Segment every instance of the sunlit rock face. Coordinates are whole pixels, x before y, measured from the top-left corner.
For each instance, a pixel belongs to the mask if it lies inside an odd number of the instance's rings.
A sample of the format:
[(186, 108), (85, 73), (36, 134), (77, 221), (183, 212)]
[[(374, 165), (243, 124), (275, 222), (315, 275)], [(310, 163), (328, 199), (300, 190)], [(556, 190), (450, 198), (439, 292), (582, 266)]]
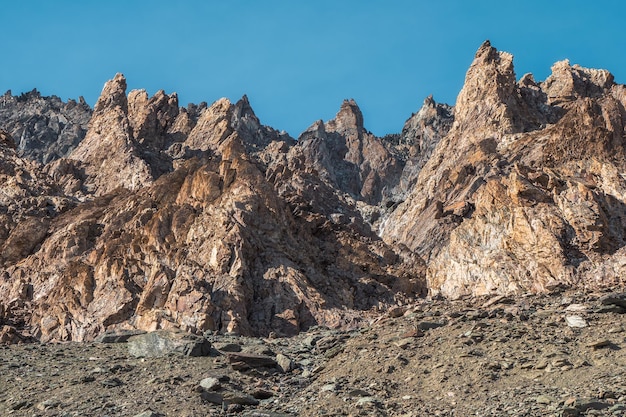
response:
[[(297, 140), (260, 122), (247, 97), (179, 107), (176, 93), (129, 91), (121, 73), (106, 83), (93, 111), (83, 102), (64, 102), (32, 93), (20, 97), (4, 94), (0, 108), (0, 318), (11, 333), (43, 340), (90, 340), (107, 329), (181, 329), (195, 333), (213, 331), (255, 335), (291, 335), (317, 324), (353, 328), (381, 309), (410, 302), (429, 293), (455, 298), (469, 295), (544, 292), (564, 285), (588, 289), (621, 285), (625, 270), (626, 190), (624, 154), (626, 87), (614, 83), (611, 73), (557, 62), (547, 80), (539, 83), (529, 73), (517, 81), (512, 56), (485, 43), (477, 50), (454, 108), (427, 98), (398, 133), (378, 138), (366, 129), (361, 110), (354, 100), (345, 100), (332, 120), (314, 122)], [(32, 109), (49, 112), (45, 123), (23, 121)]]
[[(310, 170), (306, 163), (295, 162), (293, 149), (305, 145), (259, 122), (246, 97), (233, 104), (227, 99), (179, 110), (176, 95), (160, 91), (150, 98), (145, 91), (126, 92), (126, 79), (120, 74), (106, 84), (93, 112), (86, 135), (69, 154), (44, 166), (17, 156), (13, 138), (3, 132), (1, 153), (6, 179), (3, 183), (7, 216), (3, 217), (1, 303), (4, 320), (40, 340), (90, 340), (104, 331), (119, 328), (157, 329), (180, 328), (192, 332), (219, 331), (251, 335), (294, 334), (315, 324), (342, 327), (358, 326), (364, 318), (364, 312), (408, 301), (425, 293), (424, 265), (415, 255), (395, 252), (363, 224), (339, 221), (335, 212), (300, 211), (297, 206), (309, 187), (298, 188), (297, 181)], [(342, 140), (363, 141), (365, 136), (380, 140), (364, 131), (359, 109), (343, 109), (330, 132)], [(355, 187), (355, 196), (342, 197), (344, 192), (328, 182), (327, 190), (338, 203), (336, 210), (347, 212), (362, 196)], [(297, 171), (293, 176), (287, 174), (290, 165)]]
[(511, 54), (496, 51), (487, 41), (477, 52), (454, 110), (455, 120), (450, 132), (438, 145), (408, 197), (386, 221), (381, 234), (387, 243), (405, 245), (422, 256), (427, 264), (427, 280), (430, 291), (452, 297), (495, 293), (516, 293), (530, 291), (546, 291), (560, 284), (594, 288), (621, 283), (620, 267), (623, 263), (624, 227), (624, 158), (624, 86), (614, 84), (611, 74), (603, 70), (585, 69), (562, 61), (554, 65), (552, 75), (544, 82), (537, 82), (528, 74), (516, 83)]

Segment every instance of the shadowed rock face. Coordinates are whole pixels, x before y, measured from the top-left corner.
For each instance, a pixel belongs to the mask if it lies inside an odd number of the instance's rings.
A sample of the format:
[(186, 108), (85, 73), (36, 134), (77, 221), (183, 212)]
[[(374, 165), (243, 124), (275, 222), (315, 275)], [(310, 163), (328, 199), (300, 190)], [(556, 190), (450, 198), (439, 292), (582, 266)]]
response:
[(7, 132), (14, 140), (19, 156), (45, 163), (67, 156), (85, 136), (92, 111), (81, 96), (78, 102), (70, 100), (66, 103), (56, 96), (42, 97), (37, 89), (19, 96), (13, 96), (9, 91), (0, 97), (0, 128)]
[[(476, 54), (454, 108), (426, 99), (421, 109), (408, 119), (401, 133), (379, 138), (366, 130), (361, 111), (353, 100), (344, 101), (334, 119), (316, 122), (296, 140), (259, 122), (246, 96), (234, 104), (227, 99), (179, 109), (177, 95), (158, 91), (152, 98), (142, 89), (126, 93), (126, 81), (120, 73), (106, 83), (83, 136), (76, 135), (66, 153), (55, 153), (42, 146), (33, 154), (23, 153), (11, 132), (0, 132), (0, 274), (1, 320), (40, 340), (89, 340), (105, 331), (119, 329), (183, 329), (190, 332), (218, 331), (254, 335), (278, 334), (291, 335), (318, 323), (340, 328), (355, 326), (371, 311), (409, 301), (430, 291), (452, 297), (495, 293), (544, 292), (562, 284), (590, 288), (622, 284), (626, 237), (625, 130), (626, 87), (614, 84), (612, 74), (559, 62), (546, 82), (538, 82), (529, 74), (516, 81), (512, 56), (484, 43)], [(81, 125), (78, 113), (68, 124)]]

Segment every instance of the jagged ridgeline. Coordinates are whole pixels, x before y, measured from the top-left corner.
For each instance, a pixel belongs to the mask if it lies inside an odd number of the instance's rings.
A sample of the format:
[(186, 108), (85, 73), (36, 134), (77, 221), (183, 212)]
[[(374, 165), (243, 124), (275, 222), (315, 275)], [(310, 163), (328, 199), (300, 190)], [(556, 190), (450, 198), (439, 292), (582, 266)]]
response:
[(106, 330), (180, 328), (197, 334), (208, 330), (253, 335), (292, 335), (315, 324), (355, 327), (371, 313), (432, 293), (455, 298), (467, 295), (548, 291), (558, 286), (598, 287), (621, 285), (625, 258), (625, 154), (626, 87), (615, 83), (611, 73), (558, 62), (547, 80), (537, 83), (530, 74), (517, 81), (511, 55), (497, 51), (486, 41), (477, 52), (454, 108), (428, 98), (399, 133), (379, 138), (366, 130), (361, 112), (353, 100), (345, 100), (334, 119), (316, 122), (296, 139), (260, 123), (245, 96), (235, 104), (226, 99), (180, 108), (177, 96), (160, 91), (151, 97), (143, 90), (128, 91), (122, 74), (107, 82), (93, 110), (83, 100), (63, 102), (58, 97), (43, 97), (35, 91), (16, 97), (9, 92), (0, 98), (0, 316), (5, 332), (43, 340), (90, 340)]

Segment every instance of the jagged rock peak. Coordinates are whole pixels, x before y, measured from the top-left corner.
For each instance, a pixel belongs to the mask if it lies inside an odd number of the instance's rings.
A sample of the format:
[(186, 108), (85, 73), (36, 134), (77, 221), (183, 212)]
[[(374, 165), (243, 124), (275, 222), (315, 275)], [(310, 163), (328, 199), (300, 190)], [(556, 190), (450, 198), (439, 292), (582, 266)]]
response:
[(232, 122), (236, 129), (241, 123), (253, 126), (257, 129), (260, 128), (260, 122), (254, 111), (251, 106), (247, 95), (244, 95), (240, 100), (236, 102), (232, 109)]
[(513, 55), (506, 52), (502, 52), (493, 47), (489, 41), (485, 41), (479, 48), (471, 65), (467, 72), (464, 85), (458, 96), (455, 108), (455, 130), (466, 132), (470, 131), (477, 137), (497, 136), (522, 130), (516, 114), (520, 112), (520, 100), (513, 63)]
[(327, 122), (326, 131), (335, 131), (341, 133), (346, 133), (352, 131), (360, 132), (365, 130), (364, 125), (362, 112), (354, 99), (347, 100), (344, 100), (335, 118)]
[(594, 69), (584, 68), (576, 64), (572, 66), (568, 59), (556, 62), (551, 68), (552, 73), (545, 82), (543, 87), (547, 94), (549, 100), (553, 103), (568, 101), (581, 97), (599, 97), (609, 88), (614, 84), (614, 77), (609, 71), (601, 69)]
[(306, 139), (304, 138), (314, 137), (319, 138), (324, 136), (326, 131), (325, 130), (325, 125), (322, 119), (316, 121), (303, 132), (302, 132), (298, 138), (299, 143), (300, 142)]
[(250, 104), (248, 97), (244, 94), (240, 100), (236, 102), (235, 107), (235, 114), (239, 117), (245, 117), (243, 116), (250, 115), (256, 117), (256, 116)]
[(424, 107), (426, 107), (435, 108), (437, 103), (435, 101), (432, 94), (430, 95), (424, 99), (423, 106)]
[(128, 101), (126, 95), (127, 84), (124, 75), (118, 72), (113, 79), (106, 82), (99, 98), (94, 108), (94, 112), (101, 112), (108, 108), (121, 107), (126, 113), (128, 109)]

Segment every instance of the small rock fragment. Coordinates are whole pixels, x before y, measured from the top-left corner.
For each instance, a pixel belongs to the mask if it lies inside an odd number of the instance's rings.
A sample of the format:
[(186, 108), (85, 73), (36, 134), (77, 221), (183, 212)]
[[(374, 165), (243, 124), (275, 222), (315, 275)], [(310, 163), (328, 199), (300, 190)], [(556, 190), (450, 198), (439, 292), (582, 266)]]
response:
[(576, 328), (584, 328), (588, 326), (588, 323), (580, 316), (575, 315), (571, 316), (567, 316), (566, 318), (566, 322), (569, 327)]
[(594, 349), (598, 349), (611, 346), (612, 344), (611, 340), (606, 339), (602, 339), (587, 344), (587, 347), (590, 347)]
[(202, 388), (208, 391), (214, 391), (218, 390), (221, 386), (221, 385), (218, 379), (213, 377), (208, 377), (201, 380), (200, 385)]
[(276, 361), (278, 365), (278, 367), (283, 373), (287, 373), (293, 370), (294, 368), (294, 364), (292, 360), (287, 356), (280, 353), (276, 355)]

